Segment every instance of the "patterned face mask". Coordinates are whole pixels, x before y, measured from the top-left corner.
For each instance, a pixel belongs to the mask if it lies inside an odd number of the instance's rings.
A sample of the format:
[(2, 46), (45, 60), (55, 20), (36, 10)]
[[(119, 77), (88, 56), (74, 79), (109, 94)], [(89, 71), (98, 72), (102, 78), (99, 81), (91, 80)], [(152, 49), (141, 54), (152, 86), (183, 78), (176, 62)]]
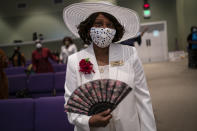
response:
[(103, 48), (107, 47), (111, 44), (114, 37), (116, 33), (116, 30), (115, 29), (107, 28), (100, 28), (92, 27), (90, 30), (90, 35), (92, 40), (98, 47)]

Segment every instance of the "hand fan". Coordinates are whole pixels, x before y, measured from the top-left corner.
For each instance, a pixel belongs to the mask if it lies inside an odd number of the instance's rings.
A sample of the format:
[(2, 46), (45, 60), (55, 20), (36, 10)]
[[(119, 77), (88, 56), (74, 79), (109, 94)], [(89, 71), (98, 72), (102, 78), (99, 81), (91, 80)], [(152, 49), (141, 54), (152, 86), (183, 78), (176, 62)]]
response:
[(125, 83), (117, 80), (107, 79), (98, 79), (100, 80), (96, 80), (86, 83), (79, 87), (73, 92), (68, 100), (67, 104), (65, 108), (66, 112), (70, 112), (75, 113), (87, 115), (90, 116), (99, 113), (108, 109), (114, 110), (117, 106), (128, 94), (132, 89), (132, 88)]

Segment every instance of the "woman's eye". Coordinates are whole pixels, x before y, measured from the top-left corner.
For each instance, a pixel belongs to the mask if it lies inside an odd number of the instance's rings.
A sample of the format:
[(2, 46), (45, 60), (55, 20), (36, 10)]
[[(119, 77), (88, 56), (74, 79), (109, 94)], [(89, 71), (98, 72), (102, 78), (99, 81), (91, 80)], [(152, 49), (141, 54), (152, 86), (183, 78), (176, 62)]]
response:
[(114, 28), (113, 24), (107, 24), (107, 27), (112, 28)]
[(98, 27), (102, 26), (102, 23), (96, 23), (94, 24), (97, 28)]

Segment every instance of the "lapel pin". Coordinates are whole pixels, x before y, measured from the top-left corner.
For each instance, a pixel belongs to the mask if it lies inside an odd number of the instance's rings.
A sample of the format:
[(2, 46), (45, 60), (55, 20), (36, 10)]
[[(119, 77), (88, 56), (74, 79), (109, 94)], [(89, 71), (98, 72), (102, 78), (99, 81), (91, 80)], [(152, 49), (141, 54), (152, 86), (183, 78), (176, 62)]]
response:
[(115, 66), (120, 66), (124, 65), (124, 64), (123, 60), (119, 60), (121, 61), (114, 61), (110, 62), (110, 65), (114, 67)]

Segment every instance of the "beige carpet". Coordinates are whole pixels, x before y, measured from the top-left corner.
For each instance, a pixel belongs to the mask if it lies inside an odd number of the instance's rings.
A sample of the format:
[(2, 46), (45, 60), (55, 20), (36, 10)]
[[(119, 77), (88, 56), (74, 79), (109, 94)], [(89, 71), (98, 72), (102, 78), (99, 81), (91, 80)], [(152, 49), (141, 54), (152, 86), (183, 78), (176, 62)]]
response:
[(177, 62), (162, 62), (158, 63), (144, 64), (144, 68), (147, 80), (151, 95), (157, 126), (158, 131), (197, 131), (197, 69), (188, 69), (187, 64), (187, 58)]

